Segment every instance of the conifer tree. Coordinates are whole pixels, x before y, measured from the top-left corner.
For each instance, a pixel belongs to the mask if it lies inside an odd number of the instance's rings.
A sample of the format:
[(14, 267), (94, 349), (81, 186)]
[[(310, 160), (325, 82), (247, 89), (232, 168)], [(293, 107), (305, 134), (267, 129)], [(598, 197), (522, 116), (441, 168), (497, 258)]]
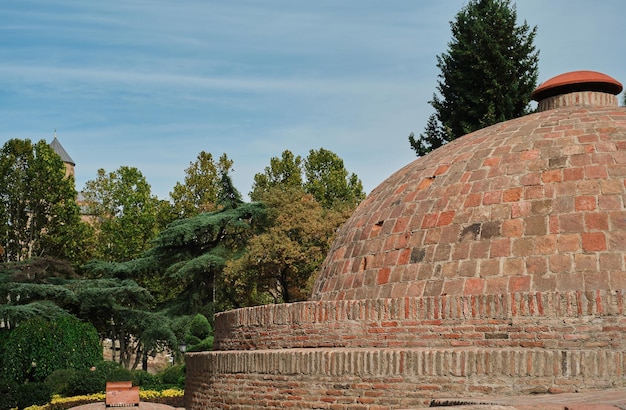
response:
[(537, 28), (532, 28), (525, 22), (518, 26), (516, 8), (507, 0), (470, 0), (451, 23), (452, 38), (447, 52), (437, 56), (437, 67), (441, 70), (437, 88), (439, 95), (435, 94), (430, 102), (436, 112), (430, 118), (423, 134), (416, 140), (412, 134), (409, 138), (412, 149), (421, 156), (461, 136), (490, 125), (526, 114), (529, 109), (530, 94), (536, 85), (538, 73), (538, 53), (533, 44)]

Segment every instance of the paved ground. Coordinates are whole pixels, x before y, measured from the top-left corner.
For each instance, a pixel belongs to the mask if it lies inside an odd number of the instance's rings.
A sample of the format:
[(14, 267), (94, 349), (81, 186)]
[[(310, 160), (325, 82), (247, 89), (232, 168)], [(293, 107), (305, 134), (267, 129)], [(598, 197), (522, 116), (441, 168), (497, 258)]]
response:
[(459, 410), (470, 410), (505, 409), (528, 410), (532, 409), (545, 410), (626, 410), (626, 388), (579, 393), (545, 394), (521, 396), (499, 397), (495, 397), (476, 399), (472, 398), (466, 399), (450, 399), (446, 400), (440, 399), (435, 401), (435, 403), (446, 406), (455, 405), (447, 408)]

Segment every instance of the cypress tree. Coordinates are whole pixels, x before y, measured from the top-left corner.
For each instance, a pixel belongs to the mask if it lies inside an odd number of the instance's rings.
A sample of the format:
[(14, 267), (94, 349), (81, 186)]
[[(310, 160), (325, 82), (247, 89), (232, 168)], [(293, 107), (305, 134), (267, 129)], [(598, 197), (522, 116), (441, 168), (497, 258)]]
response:
[(430, 117), (424, 133), (416, 139), (413, 134), (409, 138), (412, 149), (421, 156), (463, 135), (496, 123), (528, 114), (531, 91), (535, 88), (538, 75), (538, 53), (533, 44), (537, 29), (525, 23), (517, 25), (516, 7), (507, 0), (470, 0), (450, 24), (453, 38), (449, 44), (447, 52), (437, 56), (437, 66), (440, 70), (437, 92), (430, 102), (436, 112)]

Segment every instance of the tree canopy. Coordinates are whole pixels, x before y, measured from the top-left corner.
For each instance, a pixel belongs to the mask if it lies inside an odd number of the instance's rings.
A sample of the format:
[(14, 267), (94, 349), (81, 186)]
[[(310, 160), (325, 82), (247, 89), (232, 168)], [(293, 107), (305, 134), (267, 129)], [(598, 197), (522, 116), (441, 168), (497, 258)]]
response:
[(300, 188), (314, 197), (316, 201), (326, 208), (330, 208), (346, 204), (350, 207), (356, 206), (365, 196), (361, 180), (353, 173), (349, 173), (346, 169), (343, 161), (337, 154), (323, 148), (317, 150), (310, 150), (308, 156), (303, 160), (300, 156), (296, 156), (288, 150), (282, 153), (281, 158), (273, 157), (270, 161), (270, 165), (264, 169), (264, 173), (255, 174), (253, 188), (250, 197), (254, 200), (262, 200), (267, 192), (277, 187), (283, 190), (288, 190), (292, 188)]
[(70, 259), (79, 263), (87, 258), (89, 249), (85, 244), (90, 234), (89, 227), (80, 221), (80, 210), (76, 202), (76, 194), (73, 177), (65, 175), (65, 167), (61, 159), (43, 139), (35, 144), (28, 140), (11, 139), (5, 143), (0, 154), (0, 255), (4, 261), (22, 261), (33, 257), (46, 255)]
[(172, 201), (175, 215), (179, 218), (191, 217), (203, 212), (209, 212), (217, 210), (218, 197), (221, 190), (222, 182), (222, 176), (228, 174), (232, 169), (233, 161), (229, 159), (227, 155), (223, 154), (216, 163), (212, 155), (213, 154), (202, 151), (198, 155), (196, 161), (191, 163), (189, 167), (185, 170), (184, 184), (177, 182), (170, 194)]
[(87, 204), (88, 212), (96, 229), (96, 257), (108, 261), (122, 261), (129, 260), (138, 256), (145, 250), (149, 248), (151, 241), (159, 230), (157, 212), (159, 207), (157, 198), (152, 195), (150, 186), (140, 171), (133, 167), (123, 166), (114, 172), (107, 173), (104, 169), (99, 169), (97, 178), (86, 182), (83, 193)]
[(532, 28), (525, 22), (518, 26), (516, 7), (507, 0), (470, 0), (451, 23), (452, 39), (449, 43), (447, 52), (437, 56), (437, 67), (441, 70), (437, 88), (439, 95), (435, 94), (430, 102), (436, 112), (429, 119), (424, 132), (416, 139), (412, 133), (409, 137), (410, 146), (420, 157), (452, 140), (481, 128), (526, 114), (529, 109), (530, 95), (536, 85), (538, 73), (538, 52), (533, 44), (537, 28)]

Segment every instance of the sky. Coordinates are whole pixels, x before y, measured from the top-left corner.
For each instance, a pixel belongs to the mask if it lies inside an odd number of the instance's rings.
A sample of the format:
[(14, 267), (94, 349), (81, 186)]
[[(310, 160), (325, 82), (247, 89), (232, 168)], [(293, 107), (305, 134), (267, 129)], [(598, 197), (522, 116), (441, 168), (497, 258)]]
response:
[[(81, 191), (87, 180), (95, 179), (99, 168), (112, 172), (125, 165), (138, 168), (150, 184), (154, 195), (167, 200), (176, 182), (184, 182), (185, 171), (203, 150), (218, 158), (224, 152), (234, 161), (233, 183), (246, 198), (256, 173), (263, 172), (272, 157), (280, 157), (284, 149), (306, 158), (310, 150), (324, 148), (341, 156), (348, 171), (359, 176), (367, 193), (400, 168), (416, 158), (407, 140), (410, 133), (420, 134), (433, 110), (429, 103), (437, 86), (436, 56), (446, 52), (451, 37), (450, 22), (466, 4), (467, 0), (240, 0), (228, 1), (206, 0), (0, 0), (0, 144), (13, 138), (52, 141), (55, 135), (76, 164), (76, 188)], [(571, 70), (595, 70), (626, 83), (625, 0), (519, 0), (515, 3), (519, 22), (537, 26), (535, 45), (539, 52), (539, 83)]]

